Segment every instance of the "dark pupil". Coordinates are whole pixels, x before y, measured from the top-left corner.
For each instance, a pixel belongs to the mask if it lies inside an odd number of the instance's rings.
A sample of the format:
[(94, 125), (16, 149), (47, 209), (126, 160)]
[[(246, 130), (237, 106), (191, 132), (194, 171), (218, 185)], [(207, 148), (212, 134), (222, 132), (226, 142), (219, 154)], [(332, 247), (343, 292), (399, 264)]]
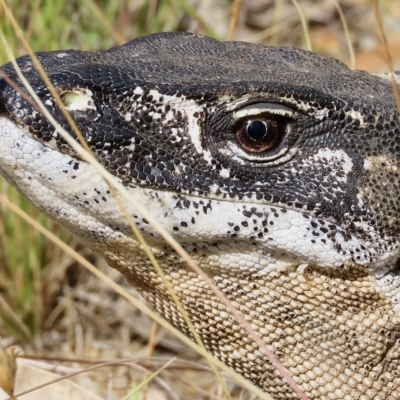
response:
[(250, 123), (247, 128), (247, 133), (248, 137), (254, 140), (258, 140), (262, 139), (265, 135), (267, 131), (267, 127), (266, 126), (263, 122), (256, 120)]

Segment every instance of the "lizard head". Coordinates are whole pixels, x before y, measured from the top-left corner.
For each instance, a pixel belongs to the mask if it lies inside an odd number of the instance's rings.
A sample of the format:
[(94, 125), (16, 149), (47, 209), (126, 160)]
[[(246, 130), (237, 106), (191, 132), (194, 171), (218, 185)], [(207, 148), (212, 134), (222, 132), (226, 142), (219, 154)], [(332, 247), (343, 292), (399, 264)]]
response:
[[(275, 280), (268, 294), (256, 296), (260, 301), (281, 285), (295, 292), (301, 284), (307, 267), (327, 290), (344, 285), (339, 291), (350, 290), (352, 283), (359, 282), (358, 292), (363, 293), (365, 285), (373, 286), (357, 304), (368, 304), (389, 298), (394, 309), (399, 301), (395, 268), (399, 253), (400, 212), (399, 155), (400, 149), (399, 115), (390, 79), (350, 70), (339, 61), (297, 49), (264, 47), (247, 43), (230, 42), (222, 43), (196, 34), (154, 34), (104, 52), (63, 51), (37, 54), (40, 62), (99, 162), (145, 206), (233, 299), (244, 298), (238, 279), (246, 282), (254, 294)], [(156, 303), (158, 282), (138, 248), (130, 228), (96, 169), (78, 157), (56, 130), (22, 95), (4, 80), (0, 84), (0, 170), (32, 203), (86, 241), (139, 286), (150, 301)], [(175, 280), (195, 279), (157, 235), (156, 231), (128, 204), (132, 217)], [(47, 109), (73, 137), (73, 132), (30, 59), (22, 56), (18, 61), (19, 67)], [(8, 64), (1, 70), (25, 90), (12, 66)], [(312, 317), (316, 326), (323, 326), (323, 319), (321, 311)], [(392, 276), (389, 289), (379, 279)], [(275, 317), (273, 311), (263, 310), (269, 322)], [(283, 346), (268, 337), (279, 354)], [(188, 291), (194, 294), (196, 285), (191, 281)], [(307, 323), (305, 319), (293, 323), (297, 326)]]
[[(37, 54), (39, 60), (98, 160), (132, 191), (132, 195), (146, 202), (155, 194), (162, 200), (154, 200), (159, 218), (165, 215), (165, 227), (181, 241), (257, 242), (277, 251), (283, 251), (304, 263), (339, 268), (348, 262), (374, 267), (398, 256), (397, 242), (400, 226), (398, 153), (400, 149), (398, 112), (389, 80), (360, 71), (352, 71), (336, 60), (291, 48), (268, 48), (246, 43), (220, 43), (211, 39), (191, 34), (156, 34), (104, 52), (63, 51)], [(63, 221), (58, 203), (82, 213), (101, 217), (102, 204), (94, 202), (99, 196), (91, 182), (94, 176), (87, 175), (88, 183), (80, 180), (80, 168), (87, 169), (49, 122), (3, 79), (1, 95), (1, 118), (7, 129), (2, 130), (3, 141), (8, 132), (23, 132), (24, 140), (33, 143), (23, 148), (23, 142), (3, 142), (1, 169), (38, 206), (53, 217)], [(18, 65), (46, 107), (72, 135), (71, 130), (30, 59), (22, 56)], [(9, 63), (2, 71), (23, 87)], [(48, 199), (35, 199), (39, 194), (36, 185), (52, 193)], [(30, 178), (18, 178), (23, 170)], [(61, 189), (55, 188), (59, 180), (63, 184)]]

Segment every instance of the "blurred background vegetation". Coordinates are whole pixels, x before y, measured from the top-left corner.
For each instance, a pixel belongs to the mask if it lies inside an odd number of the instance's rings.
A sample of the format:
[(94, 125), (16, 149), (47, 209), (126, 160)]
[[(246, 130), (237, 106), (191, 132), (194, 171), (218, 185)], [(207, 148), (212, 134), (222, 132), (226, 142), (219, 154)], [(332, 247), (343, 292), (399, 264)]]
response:
[[(79, 267), (71, 257), (63, 253), (4, 207), (0, 207), (0, 342), (5, 346), (18, 343), (31, 353), (95, 358), (126, 357), (133, 354), (151, 352), (146, 346), (153, 323), (120, 301), (111, 291)], [(43, 0), (7, 0), (8, 4), (35, 52), (72, 48), (83, 50), (100, 50), (109, 48), (146, 34), (163, 31), (190, 31), (205, 34), (220, 40), (227, 40), (233, 2), (228, 0), (73, 0), (65, 1)], [(305, 38), (298, 12), (291, 0), (243, 0), (233, 39), (272, 45), (305, 47)], [(349, 26), (351, 40), (356, 52), (358, 68), (378, 72), (388, 71), (377, 31), (376, 19), (370, 0), (341, 0), (340, 4)], [(349, 62), (349, 54), (341, 20), (333, 0), (299, 0), (310, 34), (313, 50)], [(124, 286), (124, 280), (81, 244), (33, 208), (5, 182), (0, 180), (0, 192), (88, 258), (115, 280)], [(396, 68), (400, 70), (400, 8), (397, 0), (380, 0), (380, 5)], [(159, 331), (156, 342), (161, 352), (195, 357), (192, 353), (167, 334)], [(26, 53), (0, 7), (0, 25), (16, 57)], [(8, 61), (5, 49), (0, 45), (0, 65)]]

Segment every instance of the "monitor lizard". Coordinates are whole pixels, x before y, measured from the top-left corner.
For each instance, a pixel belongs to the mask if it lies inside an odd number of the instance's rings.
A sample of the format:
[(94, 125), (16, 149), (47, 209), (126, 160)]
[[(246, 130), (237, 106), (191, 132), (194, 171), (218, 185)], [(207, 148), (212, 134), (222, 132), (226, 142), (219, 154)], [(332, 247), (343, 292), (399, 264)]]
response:
[[(399, 255), (400, 209), (399, 159), (400, 149), (399, 115), (389, 74), (378, 76), (349, 68), (335, 59), (297, 49), (236, 42), (222, 42), (190, 33), (165, 33), (146, 36), (107, 51), (82, 52), (73, 50), (36, 53), (39, 60), (99, 162), (142, 204), (183, 247), (235, 305), (282, 362), (310, 399), (400, 399), (400, 302)], [(54, 128), (24, 97), (3, 78), (0, 83), (0, 173), (37, 207), (88, 244), (126, 277), (159, 312), (188, 335), (188, 328), (148, 259), (142, 252), (123, 213), (96, 169), (78, 156)], [(124, 203), (148, 242), (209, 351), (279, 400), (297, 397), (207, 285), (163, 241), (156, 230), (130, 204)], [(46, 107), (72, 136), (76, 137), (28, 56), (18, 58), (18, 65)], [(0, 70), (19, 85), (23, 87), (11, 63)]]

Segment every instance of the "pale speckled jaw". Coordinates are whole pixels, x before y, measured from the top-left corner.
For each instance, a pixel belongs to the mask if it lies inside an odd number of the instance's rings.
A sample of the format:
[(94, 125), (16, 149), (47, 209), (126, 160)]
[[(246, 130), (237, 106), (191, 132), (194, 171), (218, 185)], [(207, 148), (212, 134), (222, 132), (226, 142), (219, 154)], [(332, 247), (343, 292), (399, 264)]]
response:
[[(98, 160), (116, 177), (132, 194), (192, 256), (226, 294), (273, 349), (311, 399), (399, 398), (400, 351), (399, 286), (398, 268), (400, 216), (397, 154), (400, 150), (399, 119), (389, 81), (358, 71), (350, 71), (338, 61), (293, 49), (266, 48), (243, 43), (219, 43), (201, 36), (161, 34), (137, 40), (107, 52), (84, 53), (74, 51), (38, 54), (41, 61)], [(93, 167), (79, 159), (49, 123), (4, 82), (0, 84), (0, 171), (31, 202), (106, 257), (109, 263), (121, 271), (162, 314), (187, 333), (186, 327), (159, 278), (137, 244), (129, 226), (106, 185)], [(265, 358), (201, 280), (177, 256), (129, 203), (125, 205), (148, 241), (210, 351), (279, 399), (295, 398)], [(27, 57), (18, 62), (42, 101), (68, 131), (72, 132)], [(248, 134), (251, 121), (267, 128), (264, 136)], [(2, 69), (17, 82), (14, 70), (8, 65)]]

